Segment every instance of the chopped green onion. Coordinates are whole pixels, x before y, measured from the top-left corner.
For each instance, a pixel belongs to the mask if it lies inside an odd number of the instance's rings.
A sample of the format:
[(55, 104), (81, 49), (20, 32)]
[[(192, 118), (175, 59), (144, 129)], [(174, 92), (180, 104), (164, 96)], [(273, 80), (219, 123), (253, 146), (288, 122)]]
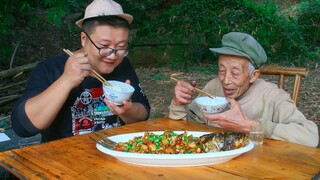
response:
[(139, 144), (143, 144), (143, 140), (141, 139), (137, 139), (136, 143), (137, 142)]
[(134, 146), (130, 143), (126, 143), (125, 146), (126, 147), (129, 149), (134, 149)]
[(171, 131), (170, 136), (173, 137), (171, 136), (175, 136), (178, 135), (173, 132), (175, 131)]
[(148, 135), (147, 139), (153, 141), (154, 141), (155, 137), (155, 135)]

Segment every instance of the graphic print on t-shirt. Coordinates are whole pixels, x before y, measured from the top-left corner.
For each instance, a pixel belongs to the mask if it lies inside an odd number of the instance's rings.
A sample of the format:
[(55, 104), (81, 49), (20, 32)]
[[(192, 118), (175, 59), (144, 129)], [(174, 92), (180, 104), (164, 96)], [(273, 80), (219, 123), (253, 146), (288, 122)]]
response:
[(103, 101), (103, 92), (102, 88), (93, 88), (91, 89), (85, 89), (81, 94), (76, 100), (71, 108), (72, 118), (72, 131), (73, 135), (85, 134), (90, 132), (108, 128), (116, 127), (121, 125), (119, 118), (112, 113), (109, 108)]

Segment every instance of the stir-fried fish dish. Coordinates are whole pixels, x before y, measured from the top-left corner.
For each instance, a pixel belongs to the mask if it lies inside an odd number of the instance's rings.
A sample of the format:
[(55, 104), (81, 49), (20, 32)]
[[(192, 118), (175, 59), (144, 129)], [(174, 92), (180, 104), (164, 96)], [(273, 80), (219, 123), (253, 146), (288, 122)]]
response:
[(222, 132), (220, 133), (215, 133), (207, 134), (200, 136), (200, 141), (205, 152), (210, 152), (223, 151), (237, 149), (243, 147), (247, 145), (249, 141), (249, 137), (244, 133), (238, 132)]
[(199, 137), (195, 137), (191, 134), (192, 135), (188, 135), (187, 131), (181, 134), (177, 134), (173, 131), (164, 131), (163, 134), (155, 134), (151, 132), (145, 132), (143, 136), (138, 136), (126, 142), (119, 142), (115, 147), (114, 145), (114, 150), (118, 151), (127, 152), (141, 153), (152, 154), (184, 154), (201, 153), (223, 151), (235, 149), (240, 148), (246, 146), (249, 141), (249, 139), (245, 133), (237, 132), (223, 132), (207, 134), (203, 135)]

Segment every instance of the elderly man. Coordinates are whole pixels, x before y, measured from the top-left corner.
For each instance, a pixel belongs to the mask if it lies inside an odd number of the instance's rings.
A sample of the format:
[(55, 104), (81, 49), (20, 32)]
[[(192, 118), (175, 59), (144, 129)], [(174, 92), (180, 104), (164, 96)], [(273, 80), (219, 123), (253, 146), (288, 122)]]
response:
[(319, 138), (317, 125), (306, 118), (297, 108), (287, 92), (279, 88), (274, 84), (259, 78), (260, 74), (259, 68), (266, 62), (267, 58), (266, 54), (262, 46), (251, 36), (247, 34), (238, 32), (230, 32), (222, 37), (222, 48), (210, 48), (211, 51), (220, 55), (218, 64), (219, 66), (218, 78), (213, 79), (202, 89), (214, 95), (227, 97), (229, 104), (229, 109), (224, 112), (216, 114), (206, 114), (201, 112), (191, 98), (195, 88), (195, 82), (188, 83), (188, 82), (179, 81), (174, 88), (174, 97), (169, 108), (170, 108), (169, 117), (173, 119), (183, 119), (220, 127), (234, 131), (239, 131), (248, 133), (251, 126), (255, 125), (259, 121), (263, 124), (265, 137), (315, 147), (318, 145)]

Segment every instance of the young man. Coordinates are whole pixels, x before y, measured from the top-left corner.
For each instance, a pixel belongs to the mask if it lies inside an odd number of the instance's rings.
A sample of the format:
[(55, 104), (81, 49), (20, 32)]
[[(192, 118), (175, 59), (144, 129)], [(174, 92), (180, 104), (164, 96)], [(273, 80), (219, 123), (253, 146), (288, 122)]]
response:
[[(80, 134), (142, 121), (148, 119), (150, 111), (150, 106), (148, 101), (142, 90), (139, 80), (130, 62), (126, 57), (129, 51), (129, 26), (133, 19), (131, 15), (123, 13), (122, 7), (117, 3), (111, 0), (94, 0), (86, 9), (84, 17), (75, 23), (82, 29), (80, 37), (82, 47), (74, 52), (72, 56), (65, 54), (39, 63), (30, 76), (25, 91), (20, 99), (13, 109), (12, 114), (12, 122), (14, 131), (20, 136), (31, 136), (41, 132), (43, 142), (50, 141), (74, 135)], [(104, 98), (102, 88), (102, 83), (96, 79), (90, 76), (93, 69), (108, 80), (116, 80), (129, 83), (136, 89), (130, 101), (124, 101), (122, 107), (109, 102)]]
[(291, 99), (289, 94), (278, 88), (275, 84), (267, 82), (259, 78), (260, 74), (259, 68), (266, 62), (267, 58), (265, 51), (259, 43), (251, 36), (247, 34), (238, 32), (232, 32), (222, 36), (222, 48), (210, 48), (211, 51), (219, 54), (219, 67), (218, 78), (211, 80), (203, 89), (213, 95), (228, 97), (230, 105), (230, 109), (218, 114), (203, 114), (197, 107), (194, 101), (192, 101), (191, 96), (194, 91), (195, 81), (191, 83), (180, 81), (176, 84), (174, 91), (174, 97), (171, 103), (170, 108), (169, 117), (173, 119), (182, 119), (219, 126), (223, 128), (235, 131), (249, 132), (250, 127), (260, 121), (263, 123), (265, 137), (275, 139), (316, 147), (319, 140), (318, 133), (318, 129), (315, 123), (306, 119), (304, 115), (299, 111)]

